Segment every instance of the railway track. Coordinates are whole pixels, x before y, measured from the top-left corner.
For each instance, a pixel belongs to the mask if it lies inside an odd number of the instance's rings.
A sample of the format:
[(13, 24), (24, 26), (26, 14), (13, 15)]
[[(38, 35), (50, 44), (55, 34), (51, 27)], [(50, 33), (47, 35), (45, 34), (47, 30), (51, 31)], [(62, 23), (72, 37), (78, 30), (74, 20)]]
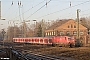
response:
[[(11, 57), (12, 59), (15, 58), (13, 59), (26, 60), (75, 60), (72, 58), (64, 57), (60, 57), (49, 55), (40, 54), (39, 52), (39, 54), (35, 53), (34, 53), (31, 51), (23, 49), (20, 49), (12, 48), (10, 44), (6, 43), (8, 44), (3, 45), (9, 47), (6, 49), (11, 50), (7, 52), (10, 52), (7, 54), (12, 55)], [(17, 45), (16, 43), (15, 46)], [(14, 46), (14, 45), (13, 44), (13, 46)]]
[(31, 52), (29, 52), (24, 50), (22, 50), (26, 52), (24, 53), (23, 53), (19, 50), (15, 49), (17, 50), (13, 49), (15, 50), (12, 49), (12, 52), (17, 55), (19, 59), (24, 60), (75, 60), (71, 58), (61, 57), (59, 57), (50, 55), (38, 54)]

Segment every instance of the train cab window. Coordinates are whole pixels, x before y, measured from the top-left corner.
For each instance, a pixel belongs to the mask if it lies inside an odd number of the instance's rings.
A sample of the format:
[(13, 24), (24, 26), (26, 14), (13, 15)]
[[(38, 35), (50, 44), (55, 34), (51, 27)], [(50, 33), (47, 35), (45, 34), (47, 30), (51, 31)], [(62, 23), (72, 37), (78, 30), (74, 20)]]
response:
[(68, 37), (68, 40), (71, 40), (71, 37)]

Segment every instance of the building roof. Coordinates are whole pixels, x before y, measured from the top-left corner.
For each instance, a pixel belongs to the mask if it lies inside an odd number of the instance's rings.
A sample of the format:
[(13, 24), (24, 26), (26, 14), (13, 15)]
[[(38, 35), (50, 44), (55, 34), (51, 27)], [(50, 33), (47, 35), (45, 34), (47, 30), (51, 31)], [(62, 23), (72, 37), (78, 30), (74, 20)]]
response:
[(72, 19), (63, 19), (65, 20), (60, 20), (56, 21), (53, 25), (48, 28), (47, 30), (51, 30), (56, 28), (60, 26), (70, 20)]

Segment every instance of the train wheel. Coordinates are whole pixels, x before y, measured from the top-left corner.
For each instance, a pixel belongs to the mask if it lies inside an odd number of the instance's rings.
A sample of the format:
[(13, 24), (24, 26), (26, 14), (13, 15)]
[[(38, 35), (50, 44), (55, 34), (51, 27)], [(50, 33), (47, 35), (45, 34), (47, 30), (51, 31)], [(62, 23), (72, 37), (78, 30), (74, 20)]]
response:
[(55, 47), (57, 45), (53, 43), (52, 46)]
[(70, 48), (72, 48), (76, 46), (74, 44), (70, 44)]

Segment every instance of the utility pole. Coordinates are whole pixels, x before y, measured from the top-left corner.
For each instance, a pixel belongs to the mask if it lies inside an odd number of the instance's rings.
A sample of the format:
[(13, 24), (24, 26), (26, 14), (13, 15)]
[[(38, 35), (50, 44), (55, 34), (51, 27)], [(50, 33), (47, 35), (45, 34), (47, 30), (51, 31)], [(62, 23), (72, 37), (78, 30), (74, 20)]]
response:
[(14, 25), (14, 37), (15, 39), (16, 32), (15, 25), (15, 21), (13, 21)]
[(45, 31), (44, 22), (45, 22), (42, 18), (42, 37), (44, 37), (44, 32), (45, 34), (44, 29)]
[(80, 10), (78, 8), (77, 10), (77, 37), (76, 42), (76, 46), (80, 46), (80, 32), (79, 21), (79, 14)]
[(23, 23), (24, 27), (23, 25), (24, 29), (24, 37), (26, 37), (26, 25), (25, 20)]
[(36, 27), (37, 20), (33, 20), (34, 22), (34, 36), (36, 36), (36, 29), (35, 31)]

